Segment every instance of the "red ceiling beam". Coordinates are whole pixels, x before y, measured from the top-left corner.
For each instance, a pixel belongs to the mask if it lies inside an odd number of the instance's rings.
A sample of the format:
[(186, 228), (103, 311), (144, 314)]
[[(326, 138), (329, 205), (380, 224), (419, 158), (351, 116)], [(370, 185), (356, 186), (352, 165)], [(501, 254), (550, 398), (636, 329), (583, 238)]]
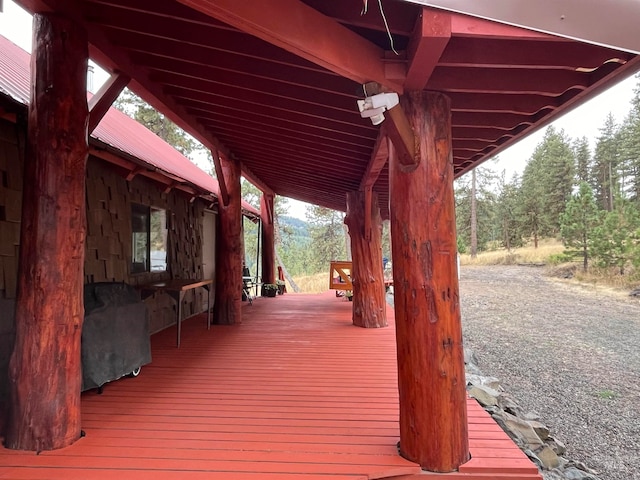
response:
[(293, 132), (277, 128), (257, 122), (250, 123), (238, 118), (221, 117), (220, 115), (216, 115), (216, 119), (211, 120), (200, 119), (201, 123), (217, 132), (224, 133), (239, 133), (250, 138), (254, 138), (263, 143), (272, 140), (277, 144), (286, 145), (299, 145), (303, 147), (311, 148), (317, 151), (319, 142), (321, 140), (324, 150), (329, 153), (350, 157), (357, 156), (366, 156), (370, 154), (370, 148), (367, 143), (355, 144), (349, 144), (342, 142), (335, 141), (331, 137), (323, 138), (306, 134), (303, 132)]
[(91, 97), (88, 103), (89, 111), (88, 134), (92, 133), (106, 113), (130, 80), (128, 76), (118, 73), (113, 73), (96, 94)]
[(452, 117), (452, 127), (475, 127), (479, 125), (489, 126), (495, 129), (506, 130), (510, 130), (519, 125), (531, 125), (538, 119), (533, 115), (493, 112), (453, 112)]
[(511, 68), (544, 69), (585, 70), (594, 69), (612, 60), (622, 64), (634, 55), (614, 51), (601, 47), (563, 40), (554, 42), (546, 41), (485, 39), (481, 38), (471, 40), (465, 38), (453, 37), (450, 42), (450, 47), (444, 53), (440, 59), (439, 66), (491, 67), (496, 68), (500, 67)]
[[(214, 116), (218, 108), (225, 108), (232, 111), (249, 114), (262, 119), (267, 123), (272, 120), (274, 109), (266, 105), (260, 106), (242, 100), (198, 93), (182, 92), (171, 87), (166, 90), (171, 91), (174, 98), (186, 107), (195, 106), (210, 112)], [(360, 139), (375, 138), (376, 130), (365, 123), (364, 119), (360, 125), (333, 121), (332, 119), (322, 118), (300, 112), (294, 112), (288, 111), (285, 118), (294, 124), (312, 127), (327, 132), (332, 132), (348, 134)], [(359, 115), (355, 110), (354, 115)]]
[(586, 89), (590, 83), (590, 78), (588, 74), (573, 71), (557, 70), (543, 70), (531, 71), (516, 69), (475, 69), (452, 67), (441, 67), (436, 70), (432, 76), (427, 87), (431, 90), (446, 92), (465, 92), (511, 94), (531, 94), (549, 96), (557, 96), (572, 88), (582, 90)]
[(503, 39), (539, 39), (558, 40), (558, 37), (522, 28), (460, 14), (452, 14), (452, 36), (479, 37)]
[(258, 3), (245, 1), (231, 0), (177, 0), (181, 3), (286, 50), (345, 77), (360, 83), (375, 81), (395, 91), (402, 92), (402, 86), (396, 82), (388, 80), (385, 72), (384, 53), (381, 49), (332, 19), (322, 14), (298, 0), (264, 0)]
[(422, 11), (418, 18), (407, 49), (407, 54), (409, 62), (404, 86), (406, 90), (423, 90), (440, 59), (451, 37), (451, 17), (449, 13), (422, 7)]
[(271, 127), (284, 132), (290, 132), (297, 136), (298, 132), (318, 142), (328, 141), (343, 144), (347, 146), (360, 146), (364, 144), (368, 144), (376, 138), (372, 135), (363, 136), (340, 131), (317, 128), (317, 126), (300, 124), (288, 119), (280, 119), (258, 114), (254, 112), (219, 106), (215, 106), (215, 111), (203, 103), (186, 100), (184, 105), (188, 112), (207, 126), (219, 122), (251, 125), (258, 128), (264, 128), (266, 132)]
[(452, 112), (486, 112), (500, 112), (518, 114), (532, 115), (546, 109), (551, 110), (555, 109), (558, 105), (558, 100), (552, 97), (548, 97), (536, 95), (495, 95), (484, 93), (462, 93), (452, 92), (447, 95), (451, 98)]
[[(180, 41), (147, 36), (140, 32), (132, 32), (113, 29), (108, 31), (121, 48), (128, 49), (132, 58), (138, 63), (148, 66), (174, 70), (196, 77), (213, 78), (222, 70), (230, 73), (274, 80), (290, 85), (296, 85), (336, 94), (354, 96), (357, 85), (350, 79), (341, 77), (329, 71), (306, 68), (307, 62), (301, 61), (300, 66), (271, 61), (267, 59), (237, 55), (227, 50), (199, 45), (189, 45), (188, 50)], [(169, 60), (177, 62), (172, 64)]]
[[(303, 102), (298, 100), (272, 96), (267, 92), (252, 91), (235, 88), (231, 86), (206, 90), (193, 90), (180, 85), (165, 85), (164, 88), (167, 93), (174, 97), (188, 98), (205, 102), (214, 106), (218, 104), (245, 106), (245, 108), (252, 108), (258, 111), (270, 111), (272, 115), (285, 116), (291, 114), (302, 115), (324, 120), (335, 124), (337, 129), (347, 128), (352, 128), (353, 120), (358, 118), (357, 107), (349, 110), (336, 110), (323, 105), (314, 104), (309, 102)], [(363, 122), (362, 128), (374, 129)]]

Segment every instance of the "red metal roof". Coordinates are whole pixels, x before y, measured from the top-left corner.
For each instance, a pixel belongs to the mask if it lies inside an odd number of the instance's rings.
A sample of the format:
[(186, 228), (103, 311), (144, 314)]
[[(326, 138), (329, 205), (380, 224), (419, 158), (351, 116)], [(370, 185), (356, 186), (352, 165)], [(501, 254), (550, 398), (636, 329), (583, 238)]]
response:
[[(218, 197), (219, 187), (217, 180), (202, 170), (165, 141), (136, 121), (112, 106), (91, 135), (92, 139), (114, 148), (143, 162), (152, 170), (171, 175), (171, 178), (177, 177), (205, 192)], [(30, 96), (30, 54), (0, 35), (0, 91), (20, 103), (28, 105)], [(244, 201), (243, 208), (254, 215), (259, 215), (259, 211)]]

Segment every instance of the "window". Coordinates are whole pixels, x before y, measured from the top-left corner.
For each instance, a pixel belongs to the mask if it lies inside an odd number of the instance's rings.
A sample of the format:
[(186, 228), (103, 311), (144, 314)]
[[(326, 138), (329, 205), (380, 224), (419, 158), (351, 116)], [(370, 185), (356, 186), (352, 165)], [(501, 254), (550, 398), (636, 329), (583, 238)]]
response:
[(158, 272), (167, 270), (167, 235), (166, 212), (165, 210), (155, 208), (136, 204), (132, 204), (132, 256), (131, 273)]

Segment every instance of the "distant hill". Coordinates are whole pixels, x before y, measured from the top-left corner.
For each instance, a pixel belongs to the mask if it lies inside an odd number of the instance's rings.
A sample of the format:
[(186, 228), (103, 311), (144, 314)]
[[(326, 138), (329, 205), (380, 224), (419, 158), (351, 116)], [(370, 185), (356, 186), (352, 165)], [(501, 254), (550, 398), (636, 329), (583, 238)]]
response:
[(281, 227), (289, 231), (294, 238), (309, 238), (310, 236), (309, 230), (307, 222), (298, 218), (289, 216), (279, 216), (278, 219), (280, 223)]

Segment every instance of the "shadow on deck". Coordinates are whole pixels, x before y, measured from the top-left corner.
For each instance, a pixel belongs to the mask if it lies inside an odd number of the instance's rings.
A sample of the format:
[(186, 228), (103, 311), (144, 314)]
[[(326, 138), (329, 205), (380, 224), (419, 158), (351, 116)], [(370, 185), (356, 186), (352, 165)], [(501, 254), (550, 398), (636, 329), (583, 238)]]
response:
[[(471, 459), (454, 474), (427, 474), (397, 454), (396, 444), (399, 439), (394, 328), (365, 330), (351, 326), (351, 303), (330, 294), (317, 295), (285, 295), (274, 299), (258, 298), (252, 306), (243, 304), (243, 324), (235, 326), (214, 326), (207, 332), (203, 315), (184, 321), (181, 348), (176, 349), (174, 327), (152, 337), (153, 363), (144, 367), (139, 377), (123, 379), (106, 385), (102, 396), (90, 391), (82, 396), (83, 428), (87, 435), (69, 448), (38, 454), (0, 449), (0, 479), (191, 480), (374, 479), (394, 477), (398, 479), (423, 478), (462, 480), (484, 479), (529, 480), (540, 479), (537, 469), (474, 401), (468, 401)], [(393, 326), (393, 311), (389, 309), (390, 322)]]

